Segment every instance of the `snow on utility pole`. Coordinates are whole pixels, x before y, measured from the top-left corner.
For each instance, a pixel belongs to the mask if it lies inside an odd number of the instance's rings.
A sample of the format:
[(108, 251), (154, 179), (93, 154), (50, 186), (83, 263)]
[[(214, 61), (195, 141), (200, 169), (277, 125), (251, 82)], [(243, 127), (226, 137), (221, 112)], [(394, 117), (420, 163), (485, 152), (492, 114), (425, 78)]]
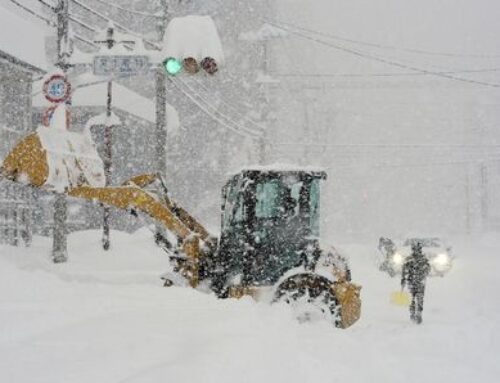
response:
[[(67, 217), (67, 199), (64, 194), (58, 193), (55, 198), (54, 205), (54, 210), (53, 243), (52, 256), (53, 262), (58, 263), (66, 262), (68, 257), (67, 252), (67, 229), (66, 225)], [(69, 0), (59, 0), (55, 10), (57, 17), (57, 59), (56, 66), (62, 70), (66, 74), (69, 67), (68, 60), (71, 54), (71, 50), (69, 38)], [(70, 96), (66, 102), (67, 105), (71, 105)]]

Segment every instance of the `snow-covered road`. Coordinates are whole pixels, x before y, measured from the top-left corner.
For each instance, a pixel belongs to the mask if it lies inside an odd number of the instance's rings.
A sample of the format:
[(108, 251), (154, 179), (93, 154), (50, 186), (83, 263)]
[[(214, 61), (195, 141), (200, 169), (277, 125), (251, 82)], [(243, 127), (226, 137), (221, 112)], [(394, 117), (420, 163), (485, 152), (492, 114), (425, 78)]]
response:
[(428, 285), (422, 327), (409, 323), (407, 309), (389, 304), (389, 294), (398, 288), (398, 281), (378, 272), (375, 266), (375, 246), (349, 245), (342, 246), (351, 259), (354, 279), (362, 284), (363, 316), (357, 324), (345, 331), (335, 329), (324, 323), (299, 324), (292, 317), (287, 307), (254, 303), (251, 299), (221, 301), (190, 289), (162, 288), (158, 276), (166, 267), (166, 257), (154, 245), (147, 232), (140, 232), (134, 236), (113, 232), (113, 251), (104, 255), (99, 246), (100, 234), (95, 232), (74, 234), (70, 239), (70, 262), (54, 266), (48, 258), (51, 242), (38, 238), (30, 249), (0, 248), (0, 382), (17, 383), (48, 382), (52, 383), (105, 382), (371, 382), (497, 382), (500, 375), (500, 334), (500, 300), (496, 294), (500, 286), (500, 240), (491, 235), (480, 239), (455, 241), (454, 251), (457, 256), (455, 267), (445, 278), (432, 279)]

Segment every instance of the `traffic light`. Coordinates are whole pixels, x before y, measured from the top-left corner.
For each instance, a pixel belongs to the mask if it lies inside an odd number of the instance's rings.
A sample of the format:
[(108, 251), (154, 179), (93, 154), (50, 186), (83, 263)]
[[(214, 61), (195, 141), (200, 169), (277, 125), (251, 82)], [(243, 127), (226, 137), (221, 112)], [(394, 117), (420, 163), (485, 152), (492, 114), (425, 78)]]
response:
[(163, 61), (163, 65), (167, 74), (171, 76), (175, 76), (179, 74), (183, 71), (190, 74), (195, 74), (199, 72), (201, 67), (207, 74), (212, 75), (216, 73), (218, 69), (217, 62), (211, 57), (205, 57), (200, 63), (193, 57), (185, 57), (182, 61), (173, 57), (169, 57)]
[(174, 76), (180, 73), (183, 67), (182, 63), (178, 60), (175, 58), (171, 57), (164, 60), (163, 65), (168, 75)]
[(212, 75), (216, 73), (218, 69), (216, 61), (213, 58), (209, 57), (205, 57), (201, 62), (201, 66), (208, 74)]
[(188, 57), (183, 60), (183, 67), (186, 72), (192, 74), (198, 73), (200, 68), (196, 59), (192, 57)]

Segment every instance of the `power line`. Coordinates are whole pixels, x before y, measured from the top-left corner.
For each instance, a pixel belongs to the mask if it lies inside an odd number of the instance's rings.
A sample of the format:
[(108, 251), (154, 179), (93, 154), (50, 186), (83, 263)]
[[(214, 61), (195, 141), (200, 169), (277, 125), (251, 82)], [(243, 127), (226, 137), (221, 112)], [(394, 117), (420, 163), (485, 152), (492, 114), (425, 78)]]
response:
[(454, 161), (434, 162), (415, 164), (393, 164), (389, 163), (383, 164), (352, 165), (347, 166), (331, 167), (342, 170), (347, 170), (359, 168), (397, 168), (414, 168), (423, 167), (446, 166), (461, 166), (473, 163), (476, 164), (486, 162), (500, 162), (500, 158), (495, 158), (474, 160)]
[(351, 43), (383, 49), (408, 52), (412, 53), (428, 55), (435, 56), (454, 57), (465, 58), (483, 58), (485, 59), (500, 58), (500, 54), (467, 54), (453, 53), (433, 52), (425, 50), (416, 49), (400, 47), (369, 42), (348, 38), (343, 37), (336, 35), (310, 29), (289, 22), (281, 21), (277, 21), (280, 23), (294, 28), (306, 32), (313, 33), (317, 35)]
[(57, 10), (56, 9), (56, 6), (53, 5), (48, 3), (43, 0), (36, 0), (39, 2), (43, 5), (49, 8), (53, 11)]
[(181, 82), (191, 93), (197, 96), (200, 100), (217, 114), (225, 119), (235, 127), (240, 130), (252, 135), (257, 136), (261, 136), (263, 131), (256, 131), (250, 128), (241, 125), (235, 121), (230, 117), (218, 110), (218, 108), (212, 104), (205, 98), (198, 93), (184, 81), (179, 78), (179, 82)]
[(118, 5), (117, 4), (102, 0), (94, 0), (109, 7), (111, 7), (128, 13), (137, 15), (145, 17), (157, 18), (161, 18), (163, 16), (156, 15), (151, 13), (143, 12), (125, 8)]
[(258, 136), (254, 133), (249, 133), (241, 130), (233, 126), (222, 120), (207, 109), (207, 107), (202, 104), (188, 92), (187, 92), (173, 80), (170, 82), (178, 89), (205, 113), (214, 120), (218, 122), (223, 126), (227, 128), (237, 134), (245, 137), (254, 139)]
[[(39, 19), (43, 21), (48, 25), (51, 27), (56, 27), (56, 23), (45, 17), (41, 15), (29, 8), (23, 5), (17, 1), (15, 0), (10, 0), (11, 2), (20, 8)], [(73, 36), (72, 37), (93, 47), (97, 46), (92, 42), (84, 38), (77, 34), (73, 34)], [(54, 7), (49, 4), (48, 4), (42, 0), (37, 0), (46, 6), (52, 8), (50, 9), (55, 9)]]
[(254, 137), (239, 130), (234, 128), (234, 127), (219, 119), (218, 117), (213, 114), (202, 105), (193, 97), (173, 81), (172, 82), (176, 88), (177, 88), (196, 105), (204, 112), (215, 121), (219, 122), (221, 125), (227, 128), (237, 134), (248, 138), (254, 138)]
[[(69, 15), (69, 19), (73, 21), (77, 24), (86, 29), (93, 32), (96, 32), (95, 28), (92, 27), (75, 17), (71, 15)], [(56, 6), (53, 5), (48, 3), (44, 0), (36, 0), (40, 3), (48, 8), (54, 12), (56, 12)]]
[(87, 30), (95, 33), (97, 30), (84, 22), (71, 15), (70, 14), (69, 19), (82, 27)]
[[(257, 129), (261, 131), (265, 131), (267, 129), (258, 122), (254, 120), (250, 117), (247, 114), (237, 107), (226, 101), (221, 97), (219, 97), (217, 101), (223, 105), (226, 105), (229, 109), (233, 110), (239, 114), (242, 118), (242, 119), (247, 121), (257, 128)], [(191, 77), (204, 91), (208, 93), (209, 89), (199, 80), (194, 76), (192, 77)]]
[(44, 21), (45, 22), (50, 26), (55, 26), (55, 23), (48, 19), (43, 16), (40, 15), (29, 8), (23, 5), (17, 1), (15, 0), (10, 0), (11, 2), (20, 8), (34, 16), (39, 19)]
[(110, 18), (100, 13), (94, 9), (82, 3), (78, 0), (71, 0), (72, 2), (88, 12), (98, 17), (107, 22), (112, 22), (119, 29), (135, 37), (142, 39), (146, 43), (152, 46), (157, 50), (161, 50), (161, 47), (155, 43), (144, 38), (140, 35), (136, 33), (124, 26), (116, 22)]
[(98, 46), (94, 43), (91, 41), (84, 38), (79, 35), (75, 34), (73, 34), (72, 37), (75, 38), (75, 39), (87, 44), (90, 46), (95, 47), (93, 48), (98, 48)]
[(194, 94), (213, 110), (216, 113), (222, 116), (231, 123), (238, 128), (252, 134), (259, 136), (263, 135), (263, 129), (259, 127), (259, 131), (255, 131), (255, 130), (244, 126), (235, 121), (230, 117), (220, 111), (217, 107), (212, 104), (205, 98), (199, 94), (196, 90), (191, 87), (183, 80), (179, 78), (179, 81), (190, 91)]
[(407, 149), (418, 148), (458, 148), (456, 149), (465, 148), (476, 148), (480, 149), (485, 148), (491, 148), (500, 149), (500, 144), (404, 144), (406, 143), (400, 144), (328, 144), (318, 143), (296, 142), (277, 142), (271, 145), (288, 146), (293, 146), (297, 145), (306, 146), (332, 147), (339, 148), (350, 148), (363, 149), (372, 148), (399, 149), (403, 148)]
[(409, 65), (383, 58), (367, 53), (342, 46), (315, 38), (296, 31), (290, 28), (268, 20), (269, 23), (275, 26), (286, 30), (290, 33), (325, 46), (348, 53), (355, 56), (386, 64), (392, 66), (413, 71), (444, 78), (457, 81), (496, 88), (500, 88), (500, 84), (492, 83), (469, 79), (447, 74), (441, 72), (437, 72)]
[[(316, 78), (335, 77), (401, 77), (424, 76), (429, 75), (428, 73), (410, 72), (399, 73), (393, 72), (395, 73), (315, 73), (270, 73), (271, 76), (282, 77), (307, 77), (311, 78), (318, 77)], [(442, 74), (453, 74), (476, 73), (483, 73), (496, 72), (500, 71), (500, 68), (491, 68), (487, 69), (462, 70), (456, 71), (449, 71), (435, 72)]]

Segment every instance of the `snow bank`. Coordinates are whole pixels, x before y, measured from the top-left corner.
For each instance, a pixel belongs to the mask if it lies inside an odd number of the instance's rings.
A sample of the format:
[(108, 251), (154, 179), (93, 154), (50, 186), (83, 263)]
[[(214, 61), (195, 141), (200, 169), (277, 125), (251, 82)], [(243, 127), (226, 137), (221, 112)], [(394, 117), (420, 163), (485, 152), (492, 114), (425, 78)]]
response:
[(363, 315), (360, 321), (347, 331), (339, 330), (320, 322), (300, 324), (293, 320), (287, 306), (269, 306), (249, 300), (220, 300), (187, 288), (162, 288), (158, 277), (169, 262), (162, 252), (154, 246), (150, 233), (142, 231), (133, 235), (113, 232), (111, 252), (101, 251), (99, 231), (74, 234), (69, 237), (69, 263), (54, 265), (49, 261), (50, 241), (36, 237), (32, 249), (0, 247), (0, 381), (12, 383), (37, 382), (125, 382), (129, 383), (176, 382), (280, 382), (418, 383), (422, 382), (497, 383), (500, 372), (498, 357), (500, 350), (500, 306), (497, 299), (500, 243), (499, 234), (474, 241), (468, 238), (452, 241), (459, 257), (455, 267), (446, 277), (430, 280), (426, 292), (423, 326), (411, 325), (407, 309), (389, 304), (389, 294), (400, 284), (377, 270), (374, 260), (377, 246), (342, 245), (352, 260), (353, 278), (362, 284)]
[(101, 187), (105, 185), (104, 169), (102, 161), (98, 154), (93, 142), (90, 134), (67, 131), (65, 127), (66, 110), (62, 104), (55, 111), (49, 127), (40, 126), (37, 130), (37, 133), (43, 148), (46, 152), (49, 172), (45, 186), (60, 192), (75, 186), (81, 184), (83, 180), (89, 185), (95, 187)]

